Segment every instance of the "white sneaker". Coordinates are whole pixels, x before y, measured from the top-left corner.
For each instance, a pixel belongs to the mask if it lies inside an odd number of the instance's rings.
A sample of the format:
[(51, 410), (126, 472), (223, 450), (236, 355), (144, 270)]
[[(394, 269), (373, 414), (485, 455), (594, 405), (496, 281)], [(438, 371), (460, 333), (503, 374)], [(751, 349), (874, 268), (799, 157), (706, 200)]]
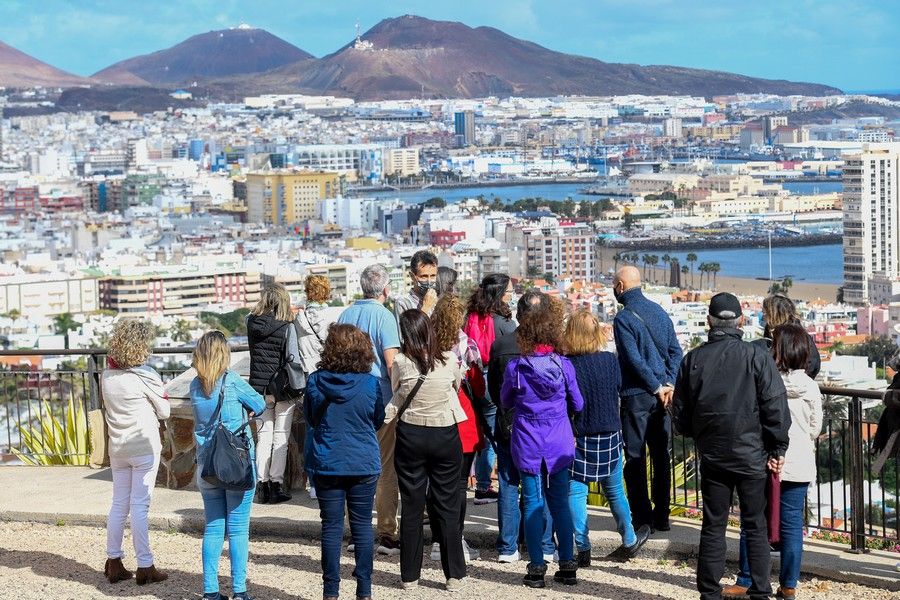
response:
[(446, 582), (446, 588), (445, 588), (447, 592), (456, 592), (461, 590), (463, 584), (462, 580), (454, 578), (449, 578)]
[(558, 564), (559, 560), (559, 556), (558, 552), (554, 552), (553, 554), (544, 554), (543, 557), (545, 563), (557, 562)]
[(309, 495), (310, 499), (317, 499), (317, 496), (316, 491), (314, 487), (310, 487), (309, 491)]
[(407, 590), (414, 589), (418, 587), (418, 580), (414, 580), (416, 581), (409, 582), (405, 582), (401, 581), (401, 585), (402, 589)]
[(350, 543), (347, 548), (348, 553), (354, 553), (355, 551), (355, 544), (351, 543)]
[(505, 563), (503, 564), (518, 562), (521, 558), (518, 549), (511, 554), (502, 555), (504, 554), (499, 555), (498, 560), (499, 563)]
[(468, 545), (467, 541), (463, 538), (462, 543), (464, 555), (467, 563), (472, 561), (479, 560), (480, 556), (480, 551), (474, 548), (472, 548)]
[(435, 542), (432, 546), (430, 554), (430, 559), (433, 561), (441, 561), (441, 556), (439, 543)]

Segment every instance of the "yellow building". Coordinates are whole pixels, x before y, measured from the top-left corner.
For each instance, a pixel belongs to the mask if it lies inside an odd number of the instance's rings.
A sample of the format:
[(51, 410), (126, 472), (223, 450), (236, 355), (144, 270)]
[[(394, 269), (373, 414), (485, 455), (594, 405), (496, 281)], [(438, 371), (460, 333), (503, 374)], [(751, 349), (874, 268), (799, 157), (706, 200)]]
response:
[(387, 249), (391, 246), (389, 243), (384, 242), (372, 237), (359, 237), (357, 238), (351, 238), (346, 241), (346, 247), (348, 248), (360, 250), (368, 250), (375, 251)]
[(316, 218), (318, 202), (323, 199), (335, 197), (340, 189), (338, 173), (317, 171), (270, 170), (247, 173), (246, 181), (246, 199), (249, 222), (280, 225), (294, 223), (309, 219)]

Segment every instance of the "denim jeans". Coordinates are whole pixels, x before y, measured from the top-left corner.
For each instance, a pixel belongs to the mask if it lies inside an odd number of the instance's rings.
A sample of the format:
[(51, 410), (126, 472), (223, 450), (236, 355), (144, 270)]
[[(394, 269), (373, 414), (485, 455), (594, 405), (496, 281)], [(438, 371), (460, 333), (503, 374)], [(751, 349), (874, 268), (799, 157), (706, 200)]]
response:
[(233, 593), (246, 592), (247, 564), (249, 547), (249, 520), (255, 489), (244, 491), (230, 491), (210, 485), (198, 476), (197, 484), (202, 496), (206, 523), (202, 545), (202, 553), (204, 593), (219, 592), (218, 569), (226, 532), (228, 537)]
[(485, 419), (488, 426), (486, 433), (488, 437), (486, 446), (476, 454), (475, 467), (476, 489), (484, 491), (490, 488), (492, 482), (491, 477), (496, 456), (493, 445), (493, 432), (496, 421), (496, 408), (491, 402), (485, 402), (483, 410)]
[[(780, 567), (779, 582), (782, 587), (791, 588), (796, 588), (800, 572), (802, 557), (803, 545), (804, 509), (809, 483), (781, 481), (780, 514)], [(736, 584), (745, 587), (750, 587), (750, 567), (747, 554), (746, 537), (742, 529), (740, 540), (740, 569)]]
[[(545, 506), (548, 506), (555, 526), (558, 540), (560, 561), (570, 561), (574, 558), (573, 528), (568, 496), (569, 488), (569, 469), (564, 469), (553, 475), (521, 473), (523, 495), (525, 507), (525, 535), (529, 556), (530, 564), (540, 565), (545, 564), (542, 550), (545, 523), (544, 514)], [(539, 555), (541, 560), (535, 560)]]
[(313, 482), (316, 490), (322, 524), (321, 543), (321, 559), (323, 586), (323, 597), (339, 597), (340, 561), (344, 529), (344, 508), (346, 504), (349, 519), (352, 542), (355, 546), (355, 568), (352, 575), (357, 578), (356, 597), (371, 596), (371, 584), (373, 568), (374, 536), (372, 525), (372, 512), (378, 475), (363, 476), (316, 476)]
[[(600, 485), (607, 500), (617, 526), (617, 530), (624, 546), (632, 546), (637, 540), (631, 519), (631, 512), (623, 484), (621, 457), (617, 464), (613, 466), (610, 475), (600, 480)], [(569, 484), (569, 497), (575, 535), (575, 543), (578, 551), (586, 551), (591, 549), (589, 534), (587, 507), (588, 484), (583, 482), (572, 479)]]
[[(519, 488), (521, 481), (520, 473), (513, 463), (509, 448), (498, 444), (497, 449), (497, 465), (499, 485), (498, 516), (498, 533), (496, 548), (500, 555), (510, 555), (517, 551), (522, 512), (521, 510)], [(545, 518), (542, 545), (542, 553), (549, 555), (554, 553), (555, 549), (553, 538), (553, 523), (548, 507), (544, 507)]]

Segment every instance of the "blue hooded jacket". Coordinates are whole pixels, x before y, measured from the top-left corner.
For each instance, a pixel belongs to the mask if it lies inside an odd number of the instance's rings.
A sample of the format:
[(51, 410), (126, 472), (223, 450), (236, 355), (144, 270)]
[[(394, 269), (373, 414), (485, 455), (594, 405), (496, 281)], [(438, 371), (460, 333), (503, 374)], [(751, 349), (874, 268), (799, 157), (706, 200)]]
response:
[[(307, 381), (304, 409), (306, 420), (310, 427), (305, 453), (307, 471), (314, 475), (337, 476), (359, 476), (378, 475), (381, 471), (381, 456), (375, 431), (383, 425), (385, 413), (379, 380), (368, 373), (341, 373), (319, 370), (311, 374)], [(322, 414), (321, 408), (326, 401), (330, 402)], [(317, 422), (321, 413), (321, 421)]]

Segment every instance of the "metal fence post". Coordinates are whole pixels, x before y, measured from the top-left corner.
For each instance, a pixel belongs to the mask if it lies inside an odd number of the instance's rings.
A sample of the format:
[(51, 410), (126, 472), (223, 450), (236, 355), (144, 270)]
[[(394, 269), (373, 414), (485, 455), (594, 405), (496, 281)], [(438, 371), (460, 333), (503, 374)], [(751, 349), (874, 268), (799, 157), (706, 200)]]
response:
[(88, 410), (95, 410), (101, 408), (99, 377), (99, 371), (97, 367), (97, 358), (95, 354), (89, 354), (87, 357), (89, 395)]
[(850, 552), (857, 553), (867, 552), (866, 544), (864, 483), (864, 442), (862, 432), (863, 423), (862, 402), (859, 396), (852, 396), (848, 406), (849, 450), (850, 467), (849, 472), (850, 498), (850, 533), (851, 543)]

